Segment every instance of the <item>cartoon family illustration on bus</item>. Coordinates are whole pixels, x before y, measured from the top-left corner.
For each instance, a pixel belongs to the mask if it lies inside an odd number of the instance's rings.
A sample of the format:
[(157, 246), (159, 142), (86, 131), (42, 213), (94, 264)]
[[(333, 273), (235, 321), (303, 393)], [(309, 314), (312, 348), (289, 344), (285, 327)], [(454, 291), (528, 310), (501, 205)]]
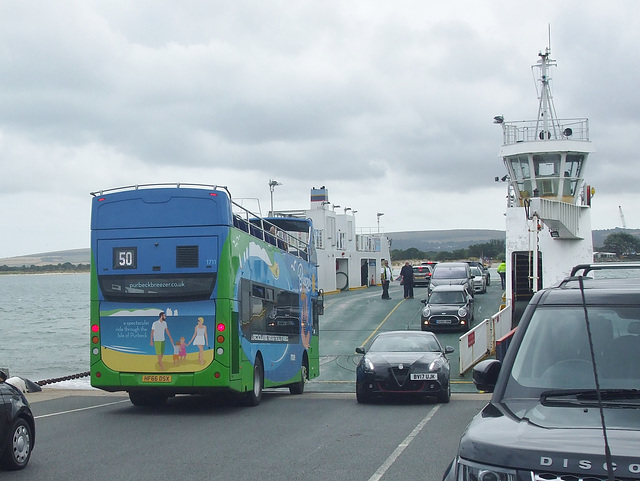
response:
[(151, 328), (150, 345), (154, 347), (158, 362), (159, 370), (165, 370), (163, 359), (166, 345), (165, 334), (169, 339), (173, 347), (173, 365), (178, 366), (186, 362), (187, 353), (186, 348), (191, 344), (198, 347), (198, 361), (201, 365), (205, 363), (204, 356), (204, 346), (209, 344), (207, 329), (203, 317), (198, 317), (193, 335), (189, 342), (185, 343), (185, 337), (181, 337), (178, 341), (174, 342), (169, 330), (166, 320), (166, 313), (162, 310), (158, 315), (158, 319), (153, 323)]

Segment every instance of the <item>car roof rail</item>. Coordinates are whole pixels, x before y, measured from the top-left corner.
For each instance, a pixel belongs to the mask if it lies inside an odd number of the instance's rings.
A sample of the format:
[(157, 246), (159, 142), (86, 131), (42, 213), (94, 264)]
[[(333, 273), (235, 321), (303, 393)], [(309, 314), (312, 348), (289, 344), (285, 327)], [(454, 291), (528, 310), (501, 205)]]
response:
[(626, 263), (609, 262), (605, 263), (583, 264), (575, 265), (572, 269), (569, 277), (571, 278), (576, 277), (578, 272), (582, 271), (581, 276), (585, 276), (592, 271), (613, 270), (636, 269), (640, 269), (640, 262), (636, 263)]

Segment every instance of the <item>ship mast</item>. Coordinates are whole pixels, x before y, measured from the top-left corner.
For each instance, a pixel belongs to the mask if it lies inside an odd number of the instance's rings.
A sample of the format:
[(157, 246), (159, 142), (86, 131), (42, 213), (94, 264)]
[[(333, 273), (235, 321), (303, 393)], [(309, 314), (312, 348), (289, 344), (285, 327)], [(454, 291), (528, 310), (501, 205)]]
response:
[(536, 128), (536, 135), (541, 140), (548, 140), (552, 138), (558, 138), (559, 133), (556, 127), (556, 121), (557, 117), (552, 97), (550, 84), (551, 78), (549, 74), (551, 66), (557, 66), (556, 61), (550, 58), (551, 50), (548, 46), (544, 53), (539, 52), (540, 61), (531, 68), (538, 68), (540, 75), (538, 79), (541, 85), (539, 97), (539, 107)]

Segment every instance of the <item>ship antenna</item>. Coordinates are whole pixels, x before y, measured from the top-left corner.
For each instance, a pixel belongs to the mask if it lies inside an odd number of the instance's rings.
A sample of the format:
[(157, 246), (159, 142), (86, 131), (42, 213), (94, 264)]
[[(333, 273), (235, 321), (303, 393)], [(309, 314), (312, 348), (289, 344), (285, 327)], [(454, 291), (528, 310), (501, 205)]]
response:
[(559, 126), (556, 121), (557, 117), (551, 91), (550, 82), (551, 78), (549, 74), (550, 67), (558, 65), (550, 57), (551, 53), (550, 26), (549, 27), (549, 36), (548, 45), (544, 53), (540, 52), (538, 64), (533, 66), (540, 69), (540, 75), (539, 80), (541, 84), (539, 109), (536, 124), (536, 135), (541, 140), (555, 139), (559, 138)]

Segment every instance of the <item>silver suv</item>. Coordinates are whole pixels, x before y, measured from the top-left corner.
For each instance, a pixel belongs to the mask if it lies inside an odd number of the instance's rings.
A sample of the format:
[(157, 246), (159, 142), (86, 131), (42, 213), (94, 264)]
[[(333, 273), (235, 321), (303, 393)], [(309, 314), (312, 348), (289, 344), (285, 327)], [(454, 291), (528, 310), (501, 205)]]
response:
[(464, 285), (472, 297), (474, 292), (473, 283), (473, 277), (470, 271), (469, 265), (465, 262), (444, 262), (436, 264), (434, 270), (433, 270), (429, 287), (429, 293), (438, 285)]

